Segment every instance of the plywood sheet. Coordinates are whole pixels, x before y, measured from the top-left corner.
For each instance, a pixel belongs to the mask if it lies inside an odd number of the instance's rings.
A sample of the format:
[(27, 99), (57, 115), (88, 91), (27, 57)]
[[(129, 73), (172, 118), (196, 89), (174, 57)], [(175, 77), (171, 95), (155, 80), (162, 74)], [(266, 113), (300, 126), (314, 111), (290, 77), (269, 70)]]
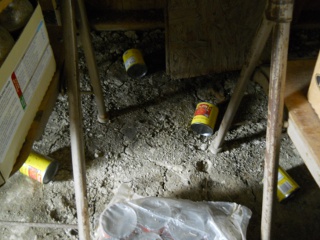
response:
[(174, 78), (185, 78), (208, 74), (214, 72), (220, 72), (241, 69), (247, 52), (264, 13), (266, 1), (236, 0), (172, 0), (167, 2), (167, 20), (166, 18), (167, 72)]

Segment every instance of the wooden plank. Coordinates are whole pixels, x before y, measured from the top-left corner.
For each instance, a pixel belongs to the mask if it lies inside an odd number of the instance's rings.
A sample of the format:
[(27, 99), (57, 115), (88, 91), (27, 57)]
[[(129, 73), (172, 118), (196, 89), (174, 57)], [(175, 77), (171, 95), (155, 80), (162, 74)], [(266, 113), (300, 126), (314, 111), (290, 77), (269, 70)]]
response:
[(95, 30), (100, 31), (116, 31), (139, 30), (143, 30), (159, 28), (164, 28), (164, 19), (163, 10), (155, 10), (151, 11), (107, 11), (102, 14), (101, 13), (97, 13), (93, 15), (89, 16), (90, 22), (91, 27)]
[(139, 10), (158, 9), (163, 9), (165, 5), (165, 0), (86, 0), (86, 5), (94, 10), (100, 11), (113, 10)]
[(294, 97), (297, 93), (297, 95), (302, 95), (306, 97), (307, 90), (309, 86), (315, 65), (316, 61), (315, 59), (307, 59), (303, 60), (294, 60), (288, 61), (287, 70), (287, 76), (285, 96), (285, 100), (290, 108), (292, 104), (294, 108), (296, 104), (294, 101)]
[[(320, 133), (314, 134), (306, 134), (306, 130), (301, 130), (301, 126), (296, 124), (296, 122), (290, 118), (289, 117), (288, 123), (289, 125), (287, 130), (288, 134), (292, 140), (296, 147), (299, 153), (306, 165), (314, 179), (320, 188), (320, 168), (319, 155), (319, 151), (313, 151), (316, 150), (314, 145), (317, 145), (315, 144), (310, 144), (311, 139), (317, 139), (318, 142), (319, 140), (319, 136), (316, 136)], [(319, 128), (319, 124), (312, 124), (312, 126), (315, 126)], [(305, 111), (308, 113), (308, 110)], [(298, 124), (300, 124), (299, 121)], [(319, 148), (319, 143), (318, 146)]]
[(307, 92), (315, 65), (316, 60), (298, 60), (296, 61), (289, 61), (287, 68), (287, 76), (285, 98), (285, 104), (289, 112), (289, 119), (288, 134), (293, 142), (305, 163), (313, 177), (319, 186), (320, 188), (320, 121), (318, 117), (308, 101), (306, 96)]
[(214, 0), (192, 0), (188, 1), (182, 0), (176, 0), (167, 2), (167, 11), (166, 34), (167, 32), (166, 44), (168, 45), (166, 55), (167, 72), (174, 78), (186, 78), (209, 74), (215, 72), (221, 72), (241, 69), (255, 33), (262, 19), (264, 12), (266, 1), (259, 1), (259, 3), (249, 0), (234, 0), (230, 1), (220, 0), (212, 1)]
[(161, 21), (149, 22), (145, 22), (133, 21), (127, 20), (129, 21), (122, 21), (118, 22), (114, 21), (113, 22), (101, 21), (96, 22), (91, 24), (92, 28), (97, 31), (119, 31), (138, 30), (144, 30), (160, 28), (164, 28), (164, 23)]

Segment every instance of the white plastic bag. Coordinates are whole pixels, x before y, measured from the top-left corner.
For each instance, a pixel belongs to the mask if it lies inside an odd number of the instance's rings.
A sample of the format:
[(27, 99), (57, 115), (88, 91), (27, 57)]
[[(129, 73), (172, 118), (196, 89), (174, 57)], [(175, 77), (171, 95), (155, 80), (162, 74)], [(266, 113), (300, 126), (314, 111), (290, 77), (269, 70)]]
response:
[(125, 185), (121, 185), (117, 193), (100, 216), (98, 228), (96, 234), (98, 240), (112, 239), (127, 240), (137, 239), (142, 240), (219, 240), (226, 239), (231, 240), (246, 239), (246, 232), (249, 221), (252, 214), (250, 209), (244, 206), (235, 203), (227, 202), (195, 202), (188, 200), (154, 197), (142, 197), (133, 193), (131, 189)]

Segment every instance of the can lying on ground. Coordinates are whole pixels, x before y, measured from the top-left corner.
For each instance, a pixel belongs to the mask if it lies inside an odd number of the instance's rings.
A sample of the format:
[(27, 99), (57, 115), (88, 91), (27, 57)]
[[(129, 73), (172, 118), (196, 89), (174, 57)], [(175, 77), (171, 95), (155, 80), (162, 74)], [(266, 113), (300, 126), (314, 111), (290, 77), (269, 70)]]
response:
[(40, 182), (45, 184), (51, 181), (58, 170), (58, 162), (48, 157), (34, 151), (33, 152), (32, 150), (27, 159), (23, 165), (20, 169), (20, 172), (25, 175)]
[(191, 123), (191, 129), (195, 132), (201, 135), (208, 136), (212, 135), (214, 130), (215, 123), (218, 115), (218, 108), (214, 105), (210, 103), (206, 102), (201, 102), (197, 104), (196, 110), (195, 110), (193, 119)]
[(281, 166), (279, 166), (278, 171), (278, 176), (277, 193), (277, 197), (279, 202), (281, 202), (286, 199), (293, 196), (294, 193), (300, 188), (299, 186), (289, 175)]
[(147, 72), (147, 68), (145, 63), (141, 52), (137, 49), (128, 49), (123, 55), (123, 59), (126, 71), (129, 76), (133, 78), (139, 78), (144, 76)]

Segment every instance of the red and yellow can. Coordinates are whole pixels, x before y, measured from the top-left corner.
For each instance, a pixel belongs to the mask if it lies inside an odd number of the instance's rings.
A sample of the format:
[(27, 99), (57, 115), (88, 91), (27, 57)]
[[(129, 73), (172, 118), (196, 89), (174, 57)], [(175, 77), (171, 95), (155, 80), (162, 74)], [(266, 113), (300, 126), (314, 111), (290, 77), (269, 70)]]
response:
[(45, 184), (51, 181), (58, 170), (58, 162), (48, 157), (36, 152), (32, 150), (27, 159), (19, 171), (23, 174), (41, 183)]
[(201, 135), (208, 136), (212, 135), (214, 130), (215, 125), (219, 110), (216, 106), (210, 103), (206, 102), (201, 102), (197, 104), (193, 119), (191, 123), (191, 129), (197, 133)]

